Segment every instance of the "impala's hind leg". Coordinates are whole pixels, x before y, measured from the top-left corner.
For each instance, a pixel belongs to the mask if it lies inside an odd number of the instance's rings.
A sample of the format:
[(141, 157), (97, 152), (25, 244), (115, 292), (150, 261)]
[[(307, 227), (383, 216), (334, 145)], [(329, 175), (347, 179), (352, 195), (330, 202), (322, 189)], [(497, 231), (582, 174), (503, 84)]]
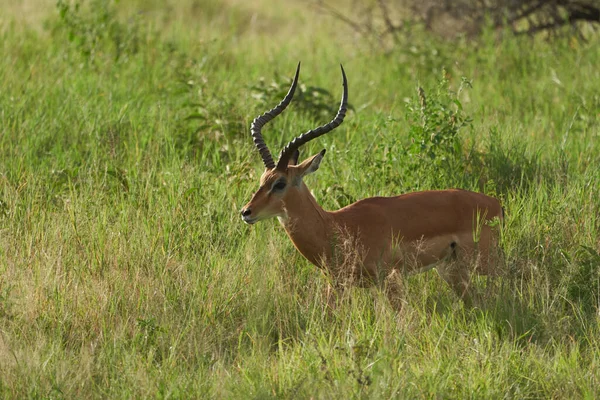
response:
[(404, 302), (402, 298), (402, 277), (398, 270), (394, 269), (386, 276), (384, 281), (383, 288), (385, 294), (390, 304), (396, 311), (400, 311), (402, 309)]
[(446, 264), (442, 270), (438, 270), (441, 277), (447, 282), (457, 295), (458, 297), (462, 299), (465, 304), (470, 307), (473, 302), (473, 296), (471, 287), (471, 274), (469, 273), (467, 265), (455, 261), (451, 261)]
[(501, 278), (507, 275), (507, 268), (504, 250), (500, 247), (496, 238), (495, 238), (490, 244), (489, 250), (483, 255), (488, 257), (481, 257), (482, 270), (483, 270), (482, 274), (486, 276), (486, 285), (485, 298), (488, 299), (494, 298), (500, 291), (505, 280)]
[(496, 278), (504, 274), (505, 268), (504, 252), (499, 245), (499, 233), (497, 228), (485, 224), (481, 229), (477, 242), (466, 242), (466, 245), (462, 246), (464, 250), (465, 261), (470, 267), (470, 272), (485, 276), (486, 287), (485, 292), (481, 294), (485, 298), (491, 298), (497, 290), (496, 286), (498, 282)]
[(465, 250), (459, 247), (456, 242), (452, 242), (450, 246), (450, 253), (444, 264), (437, 268), (439, 275), (447, 282), (457, 295), (469, 307), (472, 305), (473, 299), (471, 287), (471, 270)]

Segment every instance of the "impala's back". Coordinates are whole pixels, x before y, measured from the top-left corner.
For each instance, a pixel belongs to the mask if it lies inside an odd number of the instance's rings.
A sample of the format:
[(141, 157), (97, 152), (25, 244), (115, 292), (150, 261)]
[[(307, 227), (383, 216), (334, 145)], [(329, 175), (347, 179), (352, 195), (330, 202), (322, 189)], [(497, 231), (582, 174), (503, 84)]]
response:
[(422, 270), (429, 266), (456, 256), (461, 258), (464, 262), (478, 262), (477, 272), (483, 274), (494, 273), (490, 268), (489, 248), (497, 245), (497, 236), (492, 228), (495, 220), (502, 221), (502, 207), (497, 199), (478, 193), (462, 190), (452, 190), (416, 192), (393, 197), (375, 197), (364, 199), (337, 211), (331, 213), (338, 224), (354, 235), (360, 237), (360, 243), (366, 251), (364, 257), (364, 265), (370, 274), (382, 266), (397, 267), (409, 271)]

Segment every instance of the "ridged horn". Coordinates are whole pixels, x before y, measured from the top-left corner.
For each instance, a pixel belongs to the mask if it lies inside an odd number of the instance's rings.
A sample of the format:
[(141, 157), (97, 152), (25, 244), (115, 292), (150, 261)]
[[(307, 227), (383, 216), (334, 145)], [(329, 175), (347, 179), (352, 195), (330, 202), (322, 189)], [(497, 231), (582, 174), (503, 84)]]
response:
[(343, 94), (338, 112), (334, 119), (329, 123), (309, 131), (297, 137), (287, 144), (282, 151), (276, 168), (280, 170), (284, 170), (286, 169), (290, 159), (299, 147), (314, 139), (327, 133), (338, 127), (343, 121), (347, 110), (348, 88), (346, 75), (342, 65), (340, 65), (343, 79)]
[(291, 101), (297, 86), (300, 69), (300, 63), (299, 61), (297, 68), (292, 84), (288, 92), (282, 101), (277, 106), (254, 119), (251, 125), (251, 133), (254, 143), (258, 150), (265, 166), (269, 169), (275, 168), (275, 163), (269, 150), (262, 136), (261, 131), (262, 127), (284, 111)]

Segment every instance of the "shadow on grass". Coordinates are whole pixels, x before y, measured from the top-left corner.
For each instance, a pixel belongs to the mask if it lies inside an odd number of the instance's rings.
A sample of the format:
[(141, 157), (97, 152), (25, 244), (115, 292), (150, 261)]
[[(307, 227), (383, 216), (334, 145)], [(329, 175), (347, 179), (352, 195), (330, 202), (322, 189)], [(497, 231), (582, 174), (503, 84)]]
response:
[(561, 286), (553, 286), (545, 276), (528, 277), (524, 275), (518, 276), (508, 276), (497, 278), (496, 286), (489, 295), (468, 314), (472, 323), (482, 322), (491, 327), (500, 340), (508, 340), (523, 348), (533, 344), (544, 346), (551, 343), (576, 343), (581, 347), (587, 347), (590, 343), (591, 327), (595, 326), (598, 298), (593, 292), (595, 285), (591, 282), (582, 295), (576, 298), (571, 295), (576, 282), (567, 277)]
[(467, 176), (471, 174), (476, 175), (479, 189), (486, 192), (494, 192), (500, 195), (507, 195), (514, 192), (517, 188), (525, 191), (542, 181), (548, 184), (553, 182), (554, 176), (541, 160), (540, 152), (529, 154), (523, 141), (512, 143), (507, 146), (502, 146), (500, 141), (499, 134), (496, 130), (491, 130), (489, 143), (484, 152), (474, 152), (470, 157), (470, 171), (465, 171)]

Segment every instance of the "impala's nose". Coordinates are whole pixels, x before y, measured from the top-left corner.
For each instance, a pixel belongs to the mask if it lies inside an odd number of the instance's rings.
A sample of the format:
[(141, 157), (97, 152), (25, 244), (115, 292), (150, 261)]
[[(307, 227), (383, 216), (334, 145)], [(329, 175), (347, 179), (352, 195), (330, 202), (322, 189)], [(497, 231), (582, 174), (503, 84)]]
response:
[(247, 207), (249, 208), (244, 208), (241, 210), (241, 214), (242, 220), (248, 224), (253, 224), (258, 220), (255, 218), (251, 218), (251, 214), (252, 212), (251, 208)]

